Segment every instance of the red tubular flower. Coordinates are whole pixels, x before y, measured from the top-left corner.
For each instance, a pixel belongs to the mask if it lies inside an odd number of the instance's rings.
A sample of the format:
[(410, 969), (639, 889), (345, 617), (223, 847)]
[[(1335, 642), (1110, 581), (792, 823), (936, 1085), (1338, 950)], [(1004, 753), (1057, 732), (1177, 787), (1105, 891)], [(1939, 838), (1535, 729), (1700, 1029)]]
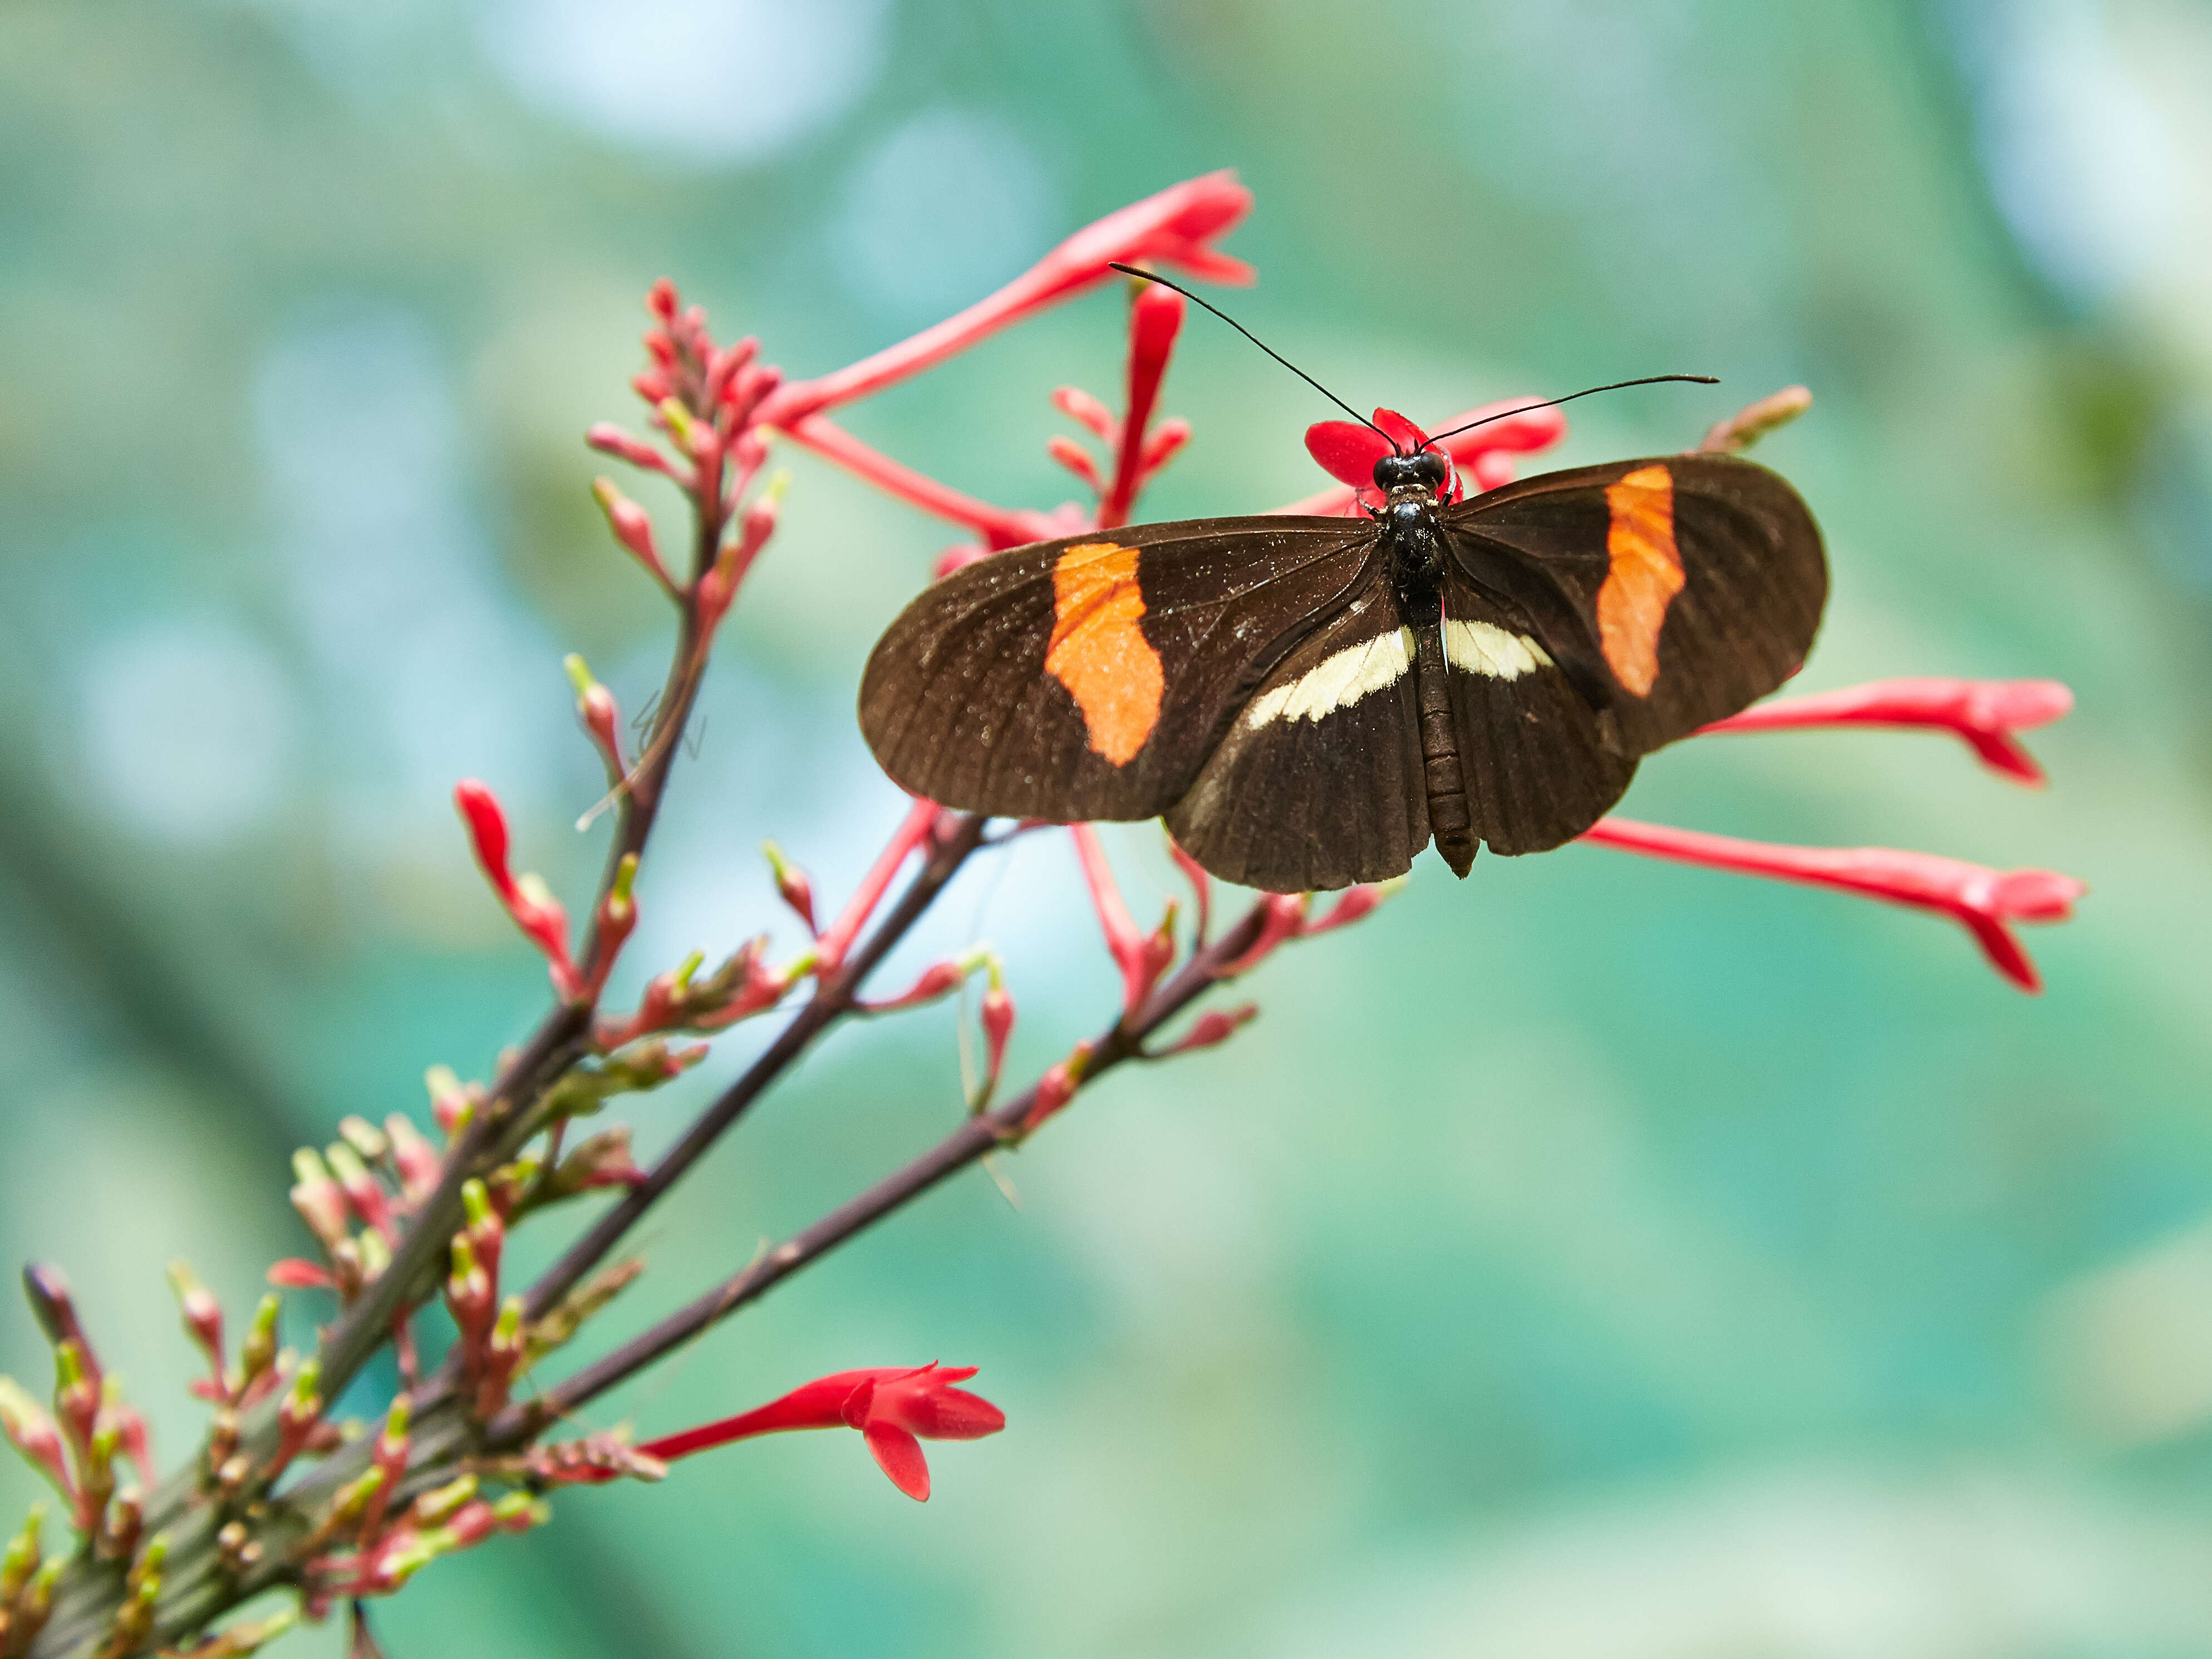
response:
[(1881, 848), (1822, 848), (1762, 843), (1608, 817), (1584, 834), (1581, 840), (1650, 856), (1833, 889), (1948, 915), (1967, 928), (1995, 969), (2022, 990), (2035, 994), (2043, 988), (2037, 969), (2008, 924), (2063, 921), (2087, 888), (2077, 879), (2039, 868), (2006, 872), (1940, 856)]
[(860, 477), (891, 496), (976, 532), (994, 551), (1064, 534), (1059, 521), (1046, 514), (1024, 509), (1003, 509), (956, 490), (876, 451), (824, 417), (816, 415), (796, 418), (782, 428), (793, 441)]
[[(1514, 399), (1468, 410), (1438, 423), (1444, 431), (1480, 419), (1489, 422), (1443, 439), (1438, 446), (1455, 469), (1444, 499), (1459, 499), (1458, 472), (1463, 469), (1480, 491), (1500, 487), (1515, 477), (1514, 456), (1549, 448), (1565, 436), (1567, 420), (1556, 408), (1522, 407), (1530, 400)], [(1286, 514), (1333, 515), (1381, 506), (1382, 497), (1372, 487), (1373, 466), (1392, 449), (1382, 435), (1365, 426), (1330, 420), (1310, 426), (1305, 438), (1310, 456), (1346, 488), (1326, 491), (1276, 511)], [(1374, 417), (1406, 453), (1427, 441), (1421, 429), (1394, 411), (1378, 408)]]
[(574, 1000), (584, 989), (569, 954), (567, 916), (563, 908), (530, 878), (514, 878), (509, 869), (509, 836), (503, 811), (488, 785), (466, 778), (454, 787), (454, 801), (468, 828), (477, 862), (514, 921), (544, 953), (558, 994)]
[(1987, 767), (2027, 787), (2041, 787), (2046, 775), (2014, 733), (2052, 723), (2070, 711), (2074, 699), (2069, 687), (2052, 680), (1985, 681), (1926, 678), (1883, 680), (1829, 692), (1777, 699), (1703, 728), (1705, 735), (1858, 725), (1896, 729), (1930, 727), (1950, 730), (1966, 743)]
[(1123, 1017), (1133, 1018), (1174, 957), (1173, 906), (1158, 931), (1149, 936), (1139, 932), (1125, 906), (1094, 826), (1086, 823), (1069, 826), (1083, 873), (1109, 951), (1124, 980)]
[(1126, 524), (1137, 494), (1147, 480), (1148, 431), (1160, 388), (1188, 307), (1183, 295), (1153, 283), (1141, 283), (1132, 299), (1125, 413), (1119, 424), (1115, 467), (1110, 487), (1102, 494), (1097, 517), (1098, 528), (1109, 529)]
[(930, 1475), (919, 1439), (970, 1440), (997, 1433), (1005, 1427), (1005, 1414), (986, 1400), (953, 1386), (976, 1375), (976, 1367), (949, 1368), (933, 1364), (915, 1369), (881, 1368), (841, 1372), (817, 1379), (756, 1410), (646, 1443), (636, 1449), (636, 1455), (664, 1463), (735, 1441), (787, 1431), (850, 1427), (860, 1431), (879, 1466), (899, 1490), (918, 1501), (926, 1501), (930, 1492)]
[(1194, 896), (1196, 944), (1201, 947), (1206, 944), (1209, 933), (1212, 879), (1209, 872), (1184, 850), (1170, 835), (1167, 839), (1170, 854), (1191, 884)]
[(923, 845), (935, 826), (940, 811), (933, 803), (916, 797), (907, 815), (838, 918), (821, 937), (817, 954), (823, 972), (836, 970), (911, 852)]
[(1225, 170), (1188, 180), (1102, 218), (1070, 237), (1026, 272), (978, 303), (910, 338), (826, 377), (787, 385), (766, 400), (757, 412), (758, 422), (793, 432), (794, 422), (865, 396), (931, 367), (1007, 325), (1110, 276), (1109, 262), (1155, 263), (1173, 266), (1202, 281), (1239, 283), (1251, 281), (1251, 268), (1216, 251), (1211, 245), (1240, 222), (1251, 206), (1252, 194)]

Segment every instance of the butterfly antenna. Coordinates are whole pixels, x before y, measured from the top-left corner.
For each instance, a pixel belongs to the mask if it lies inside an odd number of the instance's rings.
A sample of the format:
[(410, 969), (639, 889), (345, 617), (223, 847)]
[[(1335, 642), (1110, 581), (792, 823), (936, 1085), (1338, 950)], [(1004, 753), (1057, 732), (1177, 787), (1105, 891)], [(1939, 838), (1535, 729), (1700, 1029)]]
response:
[(1599, 392), (1644, 385), (1673, 382), (1703, 384), (1719, 384), (1717, 377), (1691, 374), (1666, 374), (1643, 378), (1589, 388), (1563, 397), (1517, 406), (1431, 436), (1426, 442), (1433, 445), (1442, 440), (1491, 422), (1533, 410), (1553, 406)]
[(1245, 327), (1210, 302), (1173, 281), (1145, 270), (1116, 262), (1109, 262), (1109, 268), (1126, 275), (1164, 286), (1198, 304), (1229, 325), (1276, 362), (1297, 374), (1355, 420), (1388, 439), (1389, 435), (1301, 369), (1267, 345)]

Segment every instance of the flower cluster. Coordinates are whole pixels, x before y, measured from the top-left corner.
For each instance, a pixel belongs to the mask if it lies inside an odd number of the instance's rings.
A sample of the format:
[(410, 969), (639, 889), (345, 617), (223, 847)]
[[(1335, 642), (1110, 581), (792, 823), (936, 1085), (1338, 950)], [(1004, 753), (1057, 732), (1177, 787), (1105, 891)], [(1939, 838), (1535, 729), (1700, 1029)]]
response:
[[(67, 1280), (57, 1268), (33, 1263), (22, 1274), (27, 1297), (54, 1354), (55, 1377), (51, 1413), (12, 1378), (0, 1377), (0, 1432), (58, 1492), (85, 1557), (106, 1564), (141, 1561), (146, 1500), (144, 1486), (120, 1481), (120, 1466), (126, 1461), (146, 1486), (153, 1481), (153, 1459), (146, 1424), (125, 1397), (121, 1377), (104, 1369), (76, 1308)], [(0, 1655), (24, 1652), (49, 1620), (67, 1556), (44, 1551), (42, 1508), (33, 1509), (0, 1559)], [(160, 1574), (158, 1559), (139, 1578)]]
[[(1091, 497), (1039, 510), (977, 501), (868, 447), (828, 416), (1137, 263), (1231, 283), (1251, 273), (1215, 246), (1251, 206), (1234, 177), (1217, 173), (1174, 186), (1080, 230), (1000, 292), (910, 339), (817, 380), (787, 380), (750, 338), (723, 344), (666, 281), (651, 289), (638, 395), (647, 433), (595, 425), (591, 447), (677, 486), (689, 512), (683, 552), (610, 477), (592, 486), (614, 543), (671, 602), (675, 643), (665, 689), (634, 746), (614, 696), (579, 657), (566, 659), (580, 726), (605, 769), (611, 846), (580, 934), (545, 882), (514, 870), (507, 817), (489, 786), (464, 780), (453, 799), (491, 895), (544, 961), (555, 995), (541, 1024), (480, 1083), (431, 1067), (427, 1130), (406, 1112), (343, 1121), (330, 1144), (295, 1155), (289, 1197), (315, 1249), (270, 1268), (276, 1290), (318, 1298), (329, 1316), (308, 1355), (279, 1346), (279, 1297), (262, 1297), (234, 1352), (220, 1304), (184, 1263), (170, 1268), (210, 1419), (194, 1453), (156, 1484), (143, 1421), (98, 1360), (59, 1274), (34, 1267), (26, 1286), (56, 1356), (52, 1406), (0, 1378), (0, 1430), (59, 1493), (76, 1544), (49, 1551), (37, 1510), (0, 1555), (0, 1659), (173, 1652), (214, 1659), (249, 1653), (282, 1632), (292, 1614), (216, 1627), (227, 1611), (268, 1589), (288, 1589), (310, 1620), (351, 1604), (360, 1652), (371, 1651), (361, 1604), (399, 1589), (428, 1563), (540, 1524), (557, 1493), (618, 1479), (659, 1481), (674, 1460), (775, 1431), (851, 1427), (901, 1492), (924, 1499), (931, 1479), (920, 1442), (977, 1439), (1005, 1426), (998, 1407), (959, 1387), (973, 1368), (894, 1367), (838, 1371), (741, 1414), (634, 1444), (627, 1430), (579, 1424), (593, 1401), (957, 1172), (1028, 1139), (1116, 1066), (1194, 1053), (1229, 1041), (1258, 1011), (1249, 1002), (1184, 1016), (1217, 987), (1251, 974), (1281, 947), (1363, 921), (1396, 884), (1354, 887), (1317, 910), (1309, 896), (1260, 895), (1224, 922), (1212, 880), (1170, 843), (1192, 891), (1147, 930), (1133, 917), (1093, 829), (1066, 828), (1121, 991), (1103, 1025), (1009, 1094), (1004, 1073), (1017, 1011), (1003, 963), (981, 943), (927, 966), (904, 988), (872, 995), (871, 977), (971, 858), (1044, 824), (999, 825), (913, 799), (854, 891), (833, 906), (781, 847), (767, 846), (768, 883), (805, 938), (781, 956), (767, 933), (658, 968), (631, 1008), (601, 1006), (611, 971), (638, 924), (637, 877), (718, 631), (775, 532), (781, 482), (763, 473), (776, 444), (799, 445), (960, 530), (940, 570), (1034, 539), (1123, 525), (1191, 429), (1158, 410), (1186, 301), (1150, 283), (1132, 289), (1121, 408), (1066, 386), (1051, 400), (1099, 449), (1057, 435), (1047, 447)], [(653, 1206), (820, 1038), (845, 1023), (935, 1003), (975, 982), (982, 1065), (962, 1111), (938, 1140), (633, 1338), (550, 1383), (538, 1376), (643, 1270), (618, 1249)], [(1594, 843), (1862, 893), (1959, 919), (2015, 983), (2037, 983), (2010, 924), (2063, 915), (2080, 884), (2043, 871), (1999, 872), (1911, 853), (1777, 848), (1607, 819), (1589, 833)], [(1712, 729), (1724, 732), (1854, 723), (1951, 729), (2008, 777), (2040, 780), (2015, 734), (2065, 712), (2064, 690), (2046, 684), (1911, 680), (1768, 704)], [(775, 1012), (787, 1016), (767, 1047), (642, 1169), (626, 1127), (575, 1130), (616, 1096), (651, 1092), (696, 1065), (721, 1031)], [(1509, 416), (1445, 440), (1453, 495), (1495, 488), (1566, 432), (1561, 415), (1522, 401), (1453, 417)], [(1281, 511), (1352, 514), (1371, 504), (1371, 466), (1384, 437), (1346, 422), (1319, 423), (1308, 446), (1340, 486)], [(547, 1269), (519, 1283), (507, 1243), (515, 1226), (597, 1194), (605, 1199)], [(1707, 435), (1705, 447), (1741, 448), (1804, 405), (1795, 391), (1761, 402)], [(400, 1389), (363, 1421), (333, 1413), (380, 1350), (391, 1352)], [(1422, 441), (1410, 420), (1377, 410), (1389, 438)]]

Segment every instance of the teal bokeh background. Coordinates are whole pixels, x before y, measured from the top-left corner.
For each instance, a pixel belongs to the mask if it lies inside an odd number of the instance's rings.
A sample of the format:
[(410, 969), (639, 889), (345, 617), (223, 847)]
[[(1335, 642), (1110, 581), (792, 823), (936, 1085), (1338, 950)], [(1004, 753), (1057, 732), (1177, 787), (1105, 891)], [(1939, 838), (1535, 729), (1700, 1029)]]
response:
[[(2206, 631), (2212, 596), (2212, 14), (2185, 0), (1328, 5), (1291, 0), (1031, 6), (886, 0), (493, 0), (87, 5), (23, 0), (0, 15), (0, 1257), (60, 1261), (174, 1456), (196, 1429), (162, 1261), (188, 1256), (240, 1315), (269, 1257), (296, 1249), (285, 1155), (349, 1113), (417, 1108), (428, 1063), (481, 1075), (544, 1006), (543, 974), (480, 889), (446, 799), (455, 776), (485, 776), (516, 817), (521, 862), (580, 896), (599, 848), (566, 827), (598, 789), (557, 664), (580, 649), (633, 708), (659, 684), (663, 617), (590, 505), (586, 424), (625, 418), (641, 292), (664, 271), (795, 374), (848, 362), (989, 289), (1080, 222), (1183, 176), (1234, 165), (1259, 203), (1229, 246), (1262, 273), (1237, 313), (1349, 398), (1432, 416), (1491, 398), (1675, 368), (1725, 378), (1580, 404), (1566, 462), (1675, 447), (1750, 396), (1802, 380), (1820, 404), (1760, 453), (1800, 482), (1830, 534), (1836, 598), (1804, 685), (1925, 672), (2067, 678), (2080, 710), (2036, 740), (2055, 787), (2012, 790), (1937, 738), (1810, 736), (1693, 744), (1646, 765), (1627, 810), (1705, 830), (2063, 867), (2094, 887), (2076, 923), (2032, 936), (2050, 994), (2020, 998), (1940, 921), (1585, 849), (1481, 866), (1462, 888), (1433, 859), (1372, 922), (1279, 957), (1252, 986), (1264, 1018), (1226, 1050), (1109, 1083), (1006, 1168), (1021, 1207), (971, 1174), (605, 1406), (660, 1432), (854, 1364), (975, 1363), (1010, 1431), (938, 1452), (929, 1506), (897, 1498), (848, 1437), (787, 1437), (687, 1465), (667, 1486), (575, 1495), (547, 1531), (428, 1571), (382, 1624), (392, 1654), (876, 1656), (2080, 1656), (2212, 1655), (2212, 948)], [(951, 535), (800, 455), (782, 529), (734, 622), (643, 893), (631, 978), (781, 921), (753, 848), (772, 833), (840, 893), (896, 817), (849, 712), (864, 651)], [(949, 1009), (839, 1036), (665, 1206), (617, 1337), (938, 1137), (961, 1109)], [(1050, 387), (1116, 384), (1120, 301), (1097, 293), (848, 414), (860, 435), (957, 486), (1010, 504), (1057, 502)], [(985, 935), (1007, 952), (1029, 1073), (1097, 1025), (1115, 992), (1062, 839), (1041, 836), (963, 880), (906, 963)], [(1198, 435), (1146, 503), (1154, 516), (1250, 511), (1318, 487), (1297, 434), (1324, 410), (1255, 352), (1196, 319), (1166, 392)], [(650, 1148), (760, 1039), (740, 1032), (701, 1075), (631, 1113)], [(1114, 842), (1140, 909), (1174, 890), (1154, 835)], [(3, 1313), (0, 1370), (41, 1378), (28, 1316)], [(0, 1513), (33, 1495), (3, 1467)]]

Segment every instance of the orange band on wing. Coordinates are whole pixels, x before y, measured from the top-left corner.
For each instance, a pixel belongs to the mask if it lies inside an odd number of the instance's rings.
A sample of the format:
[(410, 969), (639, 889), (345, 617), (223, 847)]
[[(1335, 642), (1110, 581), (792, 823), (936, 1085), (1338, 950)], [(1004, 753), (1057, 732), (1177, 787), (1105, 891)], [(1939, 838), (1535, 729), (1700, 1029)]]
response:
[(1620, 684), (1638, 696), (1648, 696), (1658, 675), (1658, 641), (1668, 605), (1686, 580), (1674, 535), (1671, 475), (1664, 465), (1651, 465), (1625, 475), (1605, 490), (1610, 517), (1607, 542), (1610, 568), (1596, 600), (1602, 654)]
[(1071, 546), (1060, 558), (1054, 569), (1055, 619), (1045, 659), (1045, 669), (1071, 693), (1085, 719), (1090, 748), (1116, 766), (1127, 765), (1143, 747), (1157, 724), (1164, 688), (1161, 659), (1137, 626), (1146, 608), (1137, 574), (1138, 550), (1103, 541)]

